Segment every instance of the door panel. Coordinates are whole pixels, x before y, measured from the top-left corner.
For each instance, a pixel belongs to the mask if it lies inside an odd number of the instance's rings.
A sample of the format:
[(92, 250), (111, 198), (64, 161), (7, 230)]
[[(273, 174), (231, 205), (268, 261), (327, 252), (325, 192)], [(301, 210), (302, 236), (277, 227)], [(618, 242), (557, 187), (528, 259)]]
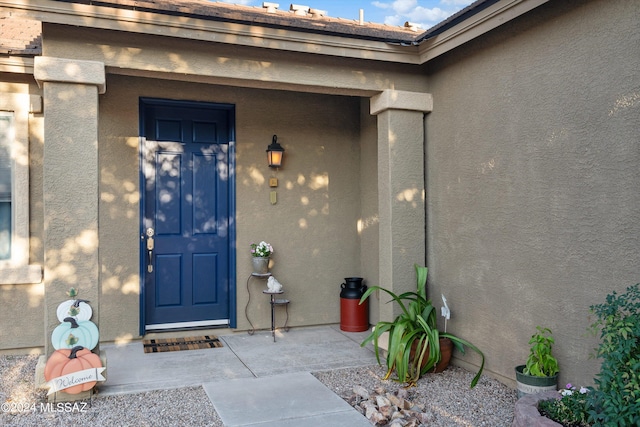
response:
[[(193, 254), (194, 278), (195, 281), (205, 281), (210, 277), (216, 277), (218, 258), (216, 254)], [(193, 301), (193, 305), (204, 304), (209, 304), (216, 303), (218, 299), (218, 296), (213, 287), (199, 287), (194, 290)]]
[[(180, 235), (181, 231), (182, 181), (181, 173), (182, 169), (182, 154), (176, 153), (159, 151), (163, 148), (152, 145), (148, 149), (155, 150), (155, 170), (153, 170), (155, 184), (154, 193), (152, 199), (155, 199), (155, 206), (148, 206), (152, 209), (149, 213), (150, 218), (155, 225), (156, 235)], [(182, 146), (177, 146), (176, 151), (181, 150)], [(155, 207), (155, 222), (153, 216), (153, 210)]]
[(176, 307), (182, 305), (181, 279), (182, 273), (182, 254), (163, 254), (155, 256), (155, 268), (157, 272), (156, 277), (154, 290), (155, 294), (155, 307)]
[(230, 168), (229, 143), (231, 138), (229, 110), (192, 106), (145, 105), (143, 109), (143, 130), (145, 138), (142, 145), (144, 194), (143, 230), (154, 229), (153, 251), (149, 255), (146, 242), (141, 247), (146, 253), (141, 269), (144, 277), (144, 323), (149, 327), (156, 325), (228, 320), (230, 316), (230, 287), (231, 283), (229, 222)]

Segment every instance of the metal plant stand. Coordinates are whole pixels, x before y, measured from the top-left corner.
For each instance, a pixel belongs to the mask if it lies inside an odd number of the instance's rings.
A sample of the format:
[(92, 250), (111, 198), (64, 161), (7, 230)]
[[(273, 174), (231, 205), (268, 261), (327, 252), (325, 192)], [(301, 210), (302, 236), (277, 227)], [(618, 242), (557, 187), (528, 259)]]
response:
[[(288, 306), (290, 302), (288, 299), (276, 299), (276, 295), (282, 294), (285, 292), (283, 291), (272, 292), (268, 290), (263, 290), (263, 294), (270, 295), (271, 319), (271, 334), (275, 343), (275, 306), (284, 306), (286, 316), (283, 328), (285, 332), (289, 332), (288, 321)], [(247, 331), (249, 335), (253, 335), (255, 332), (255, 327), (251, 321), (248, 314), (248, 308), (251, 300), (250, 283), (251, 279), (266, 280), (271, 277), (271, 273), (259, 274), (261, 273), (251, 273), (247, 280), (247, 285), (248, 299), (245, 308), (245, 316), (251, 327), (251, 329)]]
[(274, 342), (276, 341), (275, 336), (275, 306), (285, 306), (286, 318), (285, 323), (283, 328), (286, 332), (290, 329), (287, 327), (288, 319), (288, 304), (291, 302), (287, 299), (276, 299), (275, 297), (276, 295), (284, 293), (284, 291), (275, 291), (263, 290), (264, 294), (270, 295), (271, 315), (271, 332)]
[(250, 287), (249, 284), (252, 278), (263, 280), (267, 280), (271, 276), (270, 272), (264, 274), (256, 273), (251, 273), (247, 280), (247, 286), (248, 298), (247, 303), (245, 307), (245, 314), (246, 318), (250, 325), (252, 329), (247, 331), (249, 335), (253, 335), (255, 332), (255, 327), (249, 318), (248, 313), (248, 308), (250, 303), (251, 297)]

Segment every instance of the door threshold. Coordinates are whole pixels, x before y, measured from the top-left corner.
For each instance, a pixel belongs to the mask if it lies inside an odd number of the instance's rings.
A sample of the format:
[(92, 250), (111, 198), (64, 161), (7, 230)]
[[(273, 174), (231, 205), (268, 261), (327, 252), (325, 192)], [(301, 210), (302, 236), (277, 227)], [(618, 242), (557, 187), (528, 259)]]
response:
[(229, 319), (222, 319), (220, 320), (210, 320), (202, 321), (184, 322), (168, 323), (148, 325), (145, 326), (146, 331), (172, 330), (183, 329), (199, 328), (220, 326), (225, 327), (229, 327)]

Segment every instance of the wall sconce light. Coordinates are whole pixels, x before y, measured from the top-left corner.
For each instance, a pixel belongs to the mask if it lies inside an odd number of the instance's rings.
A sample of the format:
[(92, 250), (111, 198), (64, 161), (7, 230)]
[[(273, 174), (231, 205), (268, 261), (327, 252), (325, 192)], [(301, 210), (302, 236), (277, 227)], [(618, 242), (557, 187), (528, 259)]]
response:
[(283, 154), (285, 150), (277, 141), (277, 135), (273, 135), (272, 142), (268, 147), (266, 151), (268, 158), (268, 163), (269, 167), (274, 168), (279, 168), (282, 163)]

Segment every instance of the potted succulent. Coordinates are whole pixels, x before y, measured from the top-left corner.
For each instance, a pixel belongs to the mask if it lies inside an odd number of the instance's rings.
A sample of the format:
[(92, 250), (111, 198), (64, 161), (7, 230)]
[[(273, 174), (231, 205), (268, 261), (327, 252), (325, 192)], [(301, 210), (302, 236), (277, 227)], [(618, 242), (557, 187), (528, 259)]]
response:
[(537, 332), (533, 334), (529, 342), (531, 346), (529, 355), (524, 365), (520, 365), (515, 367), (518, 393), (518, 397), (550, 390), (556, 390), (559, 370), (557, 359), (552, 354), (552, 346), (555, 342), (550, 329), (537, 326)]
[(360, 303), (364, 302), (376, 289), (391, 295), (392, 300), (399, 304), (402, 311), (393, 321), (379, 321), (360, 346), (365, 346), (368, 342), (373, 342), (377, 360), (380, 364), (380, 337), (388, 331), (388, 342), (386, 363), (388, 369), (384, 379), (389, 379), (394, 370), (397, 376), (396, 381), (406, 383), (410, 386), (415, 385), (419, 378), (427, 372), (445, 370), (448, 360), (443, 360), (443, 354), (448, 353), (449, 359), (453, 345), (464, 354), (465, 347), (469, 347), (481, 356), (481, 365), (476, 375), (471, 382), (471, 388), (476, 385), (482, 373), (484, 366), (484, 355), (478, 348), (469, 342), (452, 334), (438, 331), (436, 310), (431, 301), (426, 296), (426, 283), (428, 268), (415, 265), (418, 286), (415, 292), (406, 292), (398, 295), (384, 288), (377, 286), (370, 287), (361, 298)]

